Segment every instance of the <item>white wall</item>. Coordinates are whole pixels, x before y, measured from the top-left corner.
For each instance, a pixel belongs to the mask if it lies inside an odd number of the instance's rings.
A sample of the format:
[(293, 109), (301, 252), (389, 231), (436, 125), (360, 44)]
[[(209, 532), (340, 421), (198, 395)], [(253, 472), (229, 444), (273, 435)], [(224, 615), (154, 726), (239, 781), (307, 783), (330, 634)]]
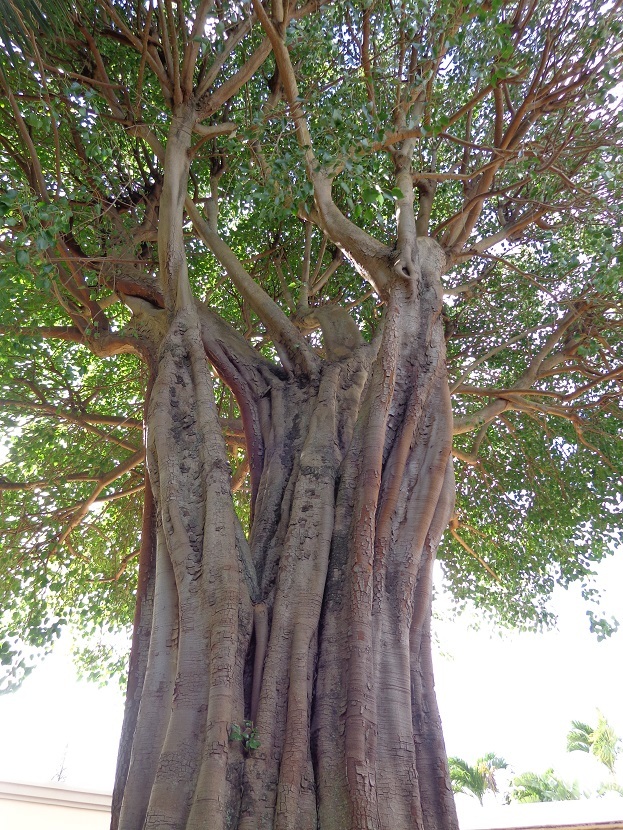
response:
[(0, 781), (0, 830), (109, 830), (111, 795), (78, 790), (71, 790), (61, 786), (44, 786), (4, 782)]
[(457, 795), (457, 808), (461, 830), (501, 830), (501, 828), (519, 828), (523, 830), (548, 830), (548, 828), (558, 828), (562, 830), (623, 830), (623, 799), (618, 794), (600, 799), (582, 799), (570, 801), (500, 805), (493, 805), (481, 807), (475, 799)]
[[(109, 830), (111, 795), (67, 788), (60, 785), (41, 786), (0, 781), (0, 830)], [(518, 828), (536, 830), (558, 828), (572, 830), (623, 830), (623, 798), (615, 797), (596, 800), (581, 800), (570, 802), (500, 806), (482, 808), (472, 799), (458, 798), (459, 815), (461, 830), (498, 830), (502, 828)]]

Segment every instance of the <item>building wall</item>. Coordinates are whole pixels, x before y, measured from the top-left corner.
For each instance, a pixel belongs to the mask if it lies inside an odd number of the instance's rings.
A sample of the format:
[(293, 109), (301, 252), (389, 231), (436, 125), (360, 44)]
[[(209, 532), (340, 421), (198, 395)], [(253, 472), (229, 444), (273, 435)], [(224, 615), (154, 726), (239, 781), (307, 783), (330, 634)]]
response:
[[(0, 830), (109, 830), (111, 795), (64, 788), (61, 784), (44, 786), (0, 781)], [(485, 808), (465, 800), (459, 806), (459, 817), (462, 830), (580, 830), (623, 830), (623, 798), (583, 800), (542, 804), (517, 804)]]
[(5, 782), (0, 782), (0, 830), (109, 830), (111, 796), (107, 794), (67, 789), (61, 786), (44, 786)]
[(460, 830), (532, 830), (623, 830), (623, 798), (615, 795), (607, 798), (539, 803), (512, 803), (508, 805), (489, 805), (483, 809), (474, 798), (463, 797), (460, 804), (457, 796)]

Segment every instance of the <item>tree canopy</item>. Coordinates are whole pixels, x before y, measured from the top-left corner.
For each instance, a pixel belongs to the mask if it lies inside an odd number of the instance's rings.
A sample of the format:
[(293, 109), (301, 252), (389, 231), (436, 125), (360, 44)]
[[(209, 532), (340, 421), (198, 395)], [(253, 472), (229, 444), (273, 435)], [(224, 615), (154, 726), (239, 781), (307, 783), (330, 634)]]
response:
[[(10, 686), (67, 623), (93, 635), (82, 659), (97, 670), (117, 667), (119, 657), (98, 642), (99, 631), (123, 629), (131, 622), (144, 488), (143, 404), (153, 354), (144, 320), (165, 305), (158, 277), (157, 226), (170, 112), (192, 84), (200, 118), (194, 128), (184, 238), (192, 290), (209, 314), (227, 322), (256, 354), (288, 372), (319, 355), (331, 360), (349, 333), (370, 342), (378, 331), (386, 299), (383, 284), (370, 284), (363, 264), (344, 255), (354, 237), (371, 256), (392, 257), (404, 207), (414, 203), (417, 235), (434, 238), (445, 252), (444, 319), (454, 416), (457, 505), (439, 553), (447, 586), (459, 603), (474, 602), (507, 625), (538, 626), (551, 620), (546, 603), (554, 587), (579, 581), (590, 598), (592, 570), (621, 540), (621, 386), (623, 375), (620, 280), (623, 272), (620, 79), (623, 65), (621, 3), (538, 1), (272, 2), (270, 22), (261, 3), (87, 0), (63, 15), (55, 6), (4, 2), (0, 96), (0, 410), (6, 456), (0, 471), (0, 571), (2, 659)], [(215, 368), (217, 404), (230, 456), (235, 506), (247, 526), (253, 485), (239, 404)], [(593, 616), (598, 633), (608, 633), (609, 623)], [(400, 165), (400, 152), (412, 158), (409, 170)], [(348, 309), (351, 324), (333, 312)]]

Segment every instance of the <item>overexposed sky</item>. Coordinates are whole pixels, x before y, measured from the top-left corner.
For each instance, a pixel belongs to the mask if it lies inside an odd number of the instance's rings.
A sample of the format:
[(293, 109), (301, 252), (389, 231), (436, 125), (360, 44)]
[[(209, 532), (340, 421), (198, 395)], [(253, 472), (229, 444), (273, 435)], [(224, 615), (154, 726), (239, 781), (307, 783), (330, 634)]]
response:
[[(490, 624), (477, 631), (469, 630), (465, 616), (453, 621), (436, 621), (439, 646), (444, 653), (435, 659), (436, 686), (448, 754), (458, 756), (471, 763), (488, 752), (503, 756), (515, 774), (530, 771), (540, 773), (550, 767), (565, 780), (578, 780), (582, 788), (595, 788), (607, 778), (607, 770), (586, 753), (566, 751), (566, 736), (573, 719), (595, 725), (599, 708), (619, 735), (623, 737), (623, 550), (598, 566), (598, 586), (603, 589), (602, 609), (607, 616), (615, 615), (622, 628), (610, 638), (601, 642), (590, 632), (585, 603), (581, 599), (579, 585), (568, 590), (556, 589), (553, 604), (559, 619), (557, 629), (540, 634), (497, 631)], [(622, 761), (618, 770), (623, 778)]]
[[(594, 724), (598, 707), (623, 736), (623, 630), (600, 644), (590, 632), (578, 590), (557, 592), (555, 602), (560, 617), (559, 630), (540, 635), (521, 633), (501, 634), (489, 625), (478, 631), (469, 630), (467, 618), (437, 621), (440, 652), (435, 660), (436, 684), (448, 752), (472, 763), (490, 750), (506, 759), (517, 774), (527, 770), (541, 772), (550, 766), (564, 779), (578, 779), (584, 788), (597, 787), (606, 777), (595, 760), (582, 753), (566, 753), (565, 740), (572, 718)], [(28, 677), (18, 693), (0, 696), (0, 780), (48, 784), (63, 769), (64, 786), (108, 791), (112, 789), (117, 745), (123, 711), (122, 695), (116, 685), (101, 689), (89, 683), (76, 681), (67, 643), (60, 642), (55, 653)], [(619, 553), (600, 566), (600, 584), (606, 589), (602, 608), (623, 622), (623, 555)]]

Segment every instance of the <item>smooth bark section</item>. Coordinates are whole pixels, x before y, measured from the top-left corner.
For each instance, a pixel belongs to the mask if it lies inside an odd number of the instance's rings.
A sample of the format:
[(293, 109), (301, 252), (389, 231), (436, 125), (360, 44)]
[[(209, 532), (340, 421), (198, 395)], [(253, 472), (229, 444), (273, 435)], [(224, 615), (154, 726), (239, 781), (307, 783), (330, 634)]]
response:
[[(326, 629), (330, 646), (325, 656), (321, 639), (320, 666), (333, 678), (327, 685), (347, 690), (333, 702), (338, 711), (345, 708), (343, 745), (346, 763), (346, 777), (341, 771), (328, 724), (326, 738), (318, 728), (318, 762), (323, 781), (332, 781), (328, 802), (321, 801), (321, 822), (330, 822), (334, 811), (342, 812), (343, 827), (420, 827), (424, 794), (419, 789), (423, 753), (412, 726), (419, 708), (407, 677), (420, 669), (419, 643), (405, 636), (413, 619), (430, 615), (430, 592), (422, 592), (443, 527), (451, 513), (454, 491), (450, 465), (451, 417), (445, 370), (443, 333), (440, 326), (440, 261), (435, 250), (418, 242), (418, 256), (409, 262), (410, 279), (394, 283), (384, 327), (383, 340), (370, 382), (365, 420), (360, 419), (361, 431), (353, 443), (352, 470), (343, 483), (355, 497), (343, 497), (334, 544), (345, 559), (342, 573), (329, 589), (337, 618)], [(442, 775), (446, 775), (443, 746), (426, 740), (422, 750), (433, 758)], [(456, 827), (456, 816), (435, 811), (426, 828)], [(348, 643), (337, 658), (330, 652), (337, 646), (334, 642), (345, 629), (349, 631)], [(340, 597), (343, 578), (349, 582), (348, 601)], [(351, 815), (344, 815), (344, 793), (348, 793)]]
[(171, 122), (164, 158), (165, 173), (159, 206), (158, 237), (159, 272), (166, 307), (170, 315), (175, 309), (188, 308), (194, 303), (189, 282), (183, 232), (183, 215), (187, 192), (187, 185), (190, 166), (189, 152), (193, 127), (196, 121), (194, 106), (187, 104), (177, 108)]
[(132, 748), (131, 760), (125, 787), (118, 826), (122, 830), (143, 827), (162, 746), (167, 730), (175, 677), (178, 636), (178, 610), (173, 573), (164, 548), (161, 532), (158, 532), (153, 620), (146, 673)]
[(243, 671), (251, 629), (249, 587), (255, 582), (248, 557), (244, 557), (231, 497), (229, 465), (218, 417), (197, 308), (189, 285), (183, 236), (183, 216), (189, 166), (188, 151), (195, 115), (191, 107), (183, 106), (174, 117), (167, 144), (158, 236), (161, 280), (170, 324), (163, 339), (147, 419), (147, 456), (158, 519), (156, 594), (150, 653), (119, 828), (126, 830), (141, 828), (189, 828), (203, 826), (205, 814), (211, 815), (214, 829), (229, 827), (239, 798), (241, 765), (239, 748), (230, 752), (229, 732), (232, 724), (244, 718)]
[[(236, 522), (229, 485), (229, 468), (211, 387), (211, 378), (195, 313), (179, 311), (163, 344), (148, 417), (148, 462), (159, 518), (158, 561), (154, 631), (145, 687), (152, 699), (145, 697), (139, 721), (127, 790), (147, 793), (133, 811), (123, 806), (120, 827), (185, 828), (200, 826), (206, 811), (212, 816), (212, 827), (230, 827), (227, 817), (238, 796), (239, 784), (232, 776), (232, 764), (240, 766), (239, 749), (234, 745), (232, 754), (239, 759), (230, 762), (229, 727), (244, 720), (243, 679), (244, 661), (251, 632), (251, 610), (244, 569), (237, 544)], [(156, 637), (164, 631), (166, 667)], [(141, 750), (143, 741), (151, 747), (150, 753)]]

